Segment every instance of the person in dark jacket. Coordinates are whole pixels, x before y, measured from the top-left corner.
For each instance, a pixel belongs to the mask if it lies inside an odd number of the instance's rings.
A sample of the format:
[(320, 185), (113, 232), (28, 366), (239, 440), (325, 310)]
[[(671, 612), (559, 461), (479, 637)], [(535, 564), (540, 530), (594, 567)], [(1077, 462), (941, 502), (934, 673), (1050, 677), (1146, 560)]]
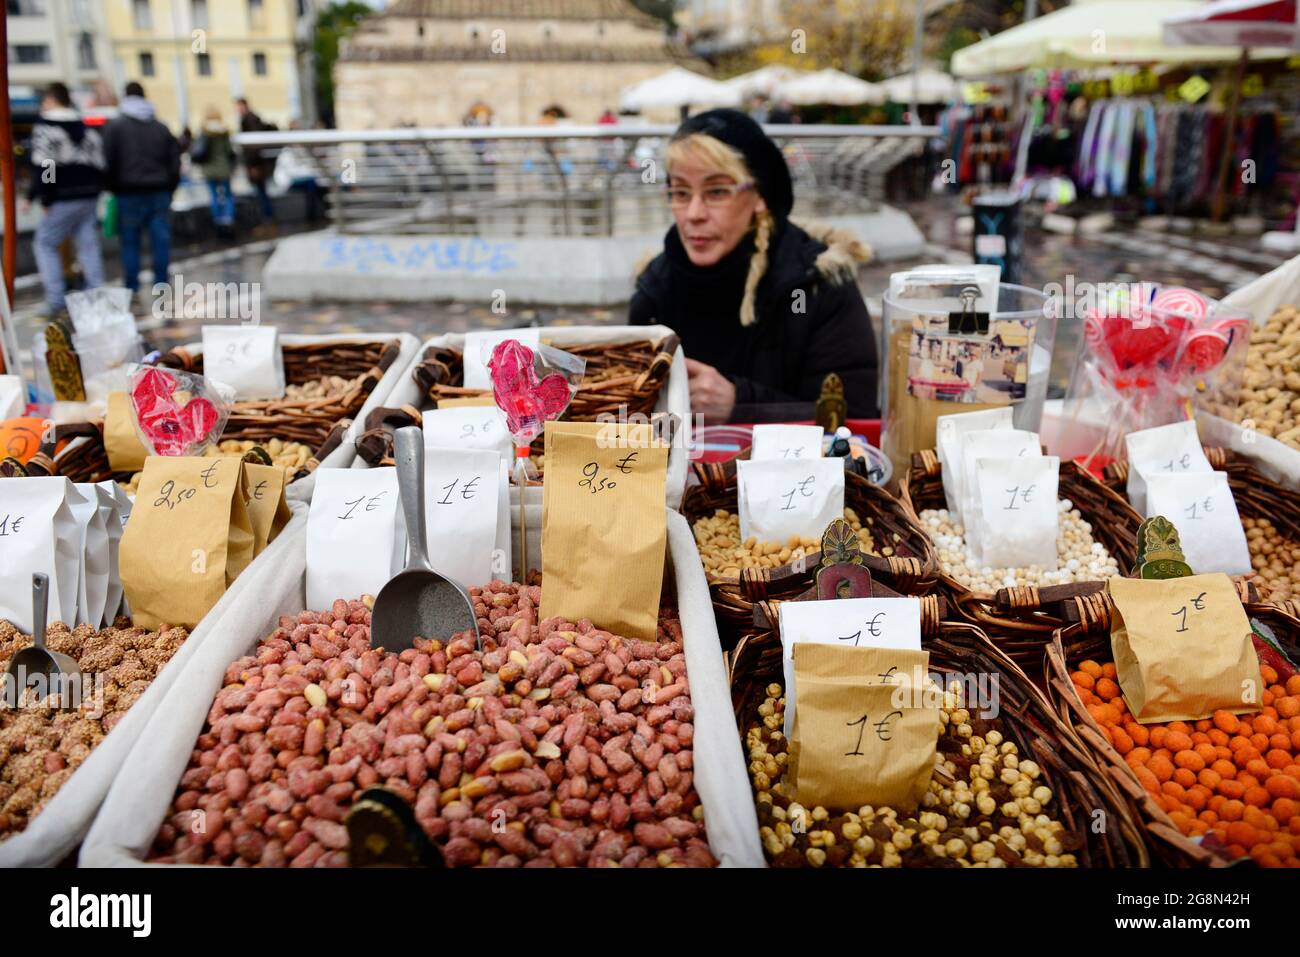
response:
[(109, 187), (117, 196), (118, 220), (125, 285), (134, 293), (138, 290), (142, 235), (147, 231), (150, 239), (155, 283), (167, 283), (170, 255), (170, 209), (172, 197), (180, 178), (180, 150), (178, 142), (167, 127), (155, 119), (153, 105), (145, 98), (142, 86), (137, 82), (127, 83), (117, 118), (106, 126), (105, 141)]
[(709, 110), (683, 122), (667, 148), (668, 197), (676, 223), (665, 236), (664, 248), (639, 275), (630, 307), (631, 324), (666, 324), (679, 335), (687, 360), (692, 408), (710, 422), (811, 418), (826, 375), (835, 371), (843, 380), (850, 417), (875, 415), (877, 357), (871, 321), (856, 282), (856, 265), (869, 257), (865, 248), (848, 234), (823, 227), (803, 228), (788, 218), (794, 201), (791, 177), (781, 151), (755, 121), (737, 110)]
[(94, 288), (103, 284), (103, 265), (98, 230), (97, 201), (103, 186), (105, 166), (104, 144), (97, 130), (87, 127), (73, 107), (67, 86), (58, 82), (51, 84), (43, 96), (40, 115), (33, 127), (30, 157), (32, 166), (30, 200), (41, 202), (46, 211), (34, 234), (34, 253), (51, 316), (64, 310), (66, 285), (60, 247), (65, 240), (72, 236), (87, 288)]
[[(246, 147), (242, 150), (242, 158), (248, 179), (254, 189), (263, 221), (255, 231), (260, 235), (273, 234), (275, 230), (274, 208), (268, 192), (268, 185), (274, 173), (277, 159), (275, 152), (264, 148)], [(276, 130), (275, 126), (267, 123), (250, 108), (247, 100), (241, 97), (235, 100), (236, 111), (240, 118), (240, 132), (258, 132)]]

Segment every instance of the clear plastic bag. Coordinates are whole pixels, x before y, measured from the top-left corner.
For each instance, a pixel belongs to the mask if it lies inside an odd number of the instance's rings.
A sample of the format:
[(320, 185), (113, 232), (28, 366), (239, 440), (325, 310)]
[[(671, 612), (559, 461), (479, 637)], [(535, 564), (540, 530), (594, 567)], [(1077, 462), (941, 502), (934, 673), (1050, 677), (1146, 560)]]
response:
[(234, 394), (229, 387), (199, 375), (156, 367), (136, 367), (131, 373), (129, 394), (138, 432), (144, 445), (152, 454), (170, 456), (198, 456), (219, 441), (229, 416)]
[(1130, 295), (1113, 299), (1089, 311), (1084, 318), (1084, 341), (1064, 409), (1066, 423), (1089, 432), (1095, 441), (1083, 464), (1090, 468), (1124, 457), (1124, 435), (1193, 418), (1197, 406), (1235, 396), (1243, 371), (1250, 334), (1249, 316), (1190, 290), (1141, 282)]
[(517, 450), (525, 450), (543, 431), (545, 422), (558, 419), (568, 407), (582, 380), (586, 364), (584, 359), (558, 349), (543, 345), (532, 348), (517, 340), (510, 339), (496, 343), (487, 362), (492, 379), (494, 400), (505, 416), (508, 430), (512, 436)]

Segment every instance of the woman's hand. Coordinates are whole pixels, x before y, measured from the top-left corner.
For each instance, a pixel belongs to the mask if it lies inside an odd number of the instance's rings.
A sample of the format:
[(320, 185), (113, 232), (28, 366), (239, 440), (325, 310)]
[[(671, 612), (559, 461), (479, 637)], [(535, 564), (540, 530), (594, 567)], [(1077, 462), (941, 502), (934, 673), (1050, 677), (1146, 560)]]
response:
[(692, 411), (703, 416), (706, 424), (720, 424), (728, 421), (735, 404), (736, 392), (734, 384), (713, 367), (695, 360), (686, 359)]

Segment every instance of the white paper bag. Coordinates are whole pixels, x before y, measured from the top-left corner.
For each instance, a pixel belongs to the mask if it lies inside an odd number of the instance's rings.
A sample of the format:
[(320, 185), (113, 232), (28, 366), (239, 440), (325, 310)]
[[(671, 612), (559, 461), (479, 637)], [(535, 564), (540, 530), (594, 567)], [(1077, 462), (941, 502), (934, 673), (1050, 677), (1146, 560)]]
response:
[(1058, 493), (1060, 460), (1057, 456), (1039, 456), (1035, 457), (1007, 458), (981, 458), (977, 460), (975, 478), (978, 505), (975, 515), (978, 549), (972, 549), (972, 555), (981, 565), (996, 568), (1019, 568), (1036, 567), (1046, 570), (1056, 570), (1058, 563), (1057, 543), (1059, 514)]
[(80, 564), (79, 546), (80, 532), (68, 500), (81, 498), (70, 481), (63, 476), (0, 479), (0, 618), (7, 618), (21, 630), (30, 634), (32, 627), (32, 575), (39, 572), (48, 575), (50, 580), (47, 624), (62, 620), (70, 626), (74, 625), (77, 611)]
[(959, 516), (961, 505), (960, 439), (963, 434), (979, 430), (1009, 430), (1013, 428), (1013, 416), (1012, 407), (1008, 406), (974, 412), (947, 414), (938, 418), (936, 424), (936, 455), (942, 468), (942, 478), (947, 509), (955, 516)]
[(967, 526), (967, 541), (970, 541), (971, 516), (975, 514), (978, 491), (975, 484), (976, 461), (981, 458), (1037, 458), (1042, 456), (1041, 441), (1037, 433), (1013, 429), (994, 429), (967, 432), (961, 435), (959, 442), (959, 457), (952, 470), (961, 473), (960, 486), (959, 513), (962, 523)]
[(95, 484), (94, 489), (98, 502), (99, 511), (104, 523), (108, 545), (108, 573), (104, 607), (103, 626), (111, 626), (122, 608), (124, 591), (120, 576), (119, 557), (120, 542), (125, 524), (125, 517), (122, 512), (122, 503), (125, 502), (128, 515), (131, 505), (113, 480), (106, 480)]
[(540, 344), (540, 328), (523, 328), (512, 330), (468, 332), (465, 337), (463, 357), (464, 383), (465, 388), (483, 390), (493, 388), (487, 364), (496, 345), (505, 340), (517, 340), (535, 351)]
[(1126, 490), (1130, 502), (1139, 513), (1146, 513), (1146, 479), (1152, 474), (1206, 473), (1213, 470), (1204, 454), (1195, 422), (1188, 420), (1167, 425), (1129, 433), (1125, 438), (1126, 450), (1129, 466)]
[(488, 584), (494, 577), (494, 555), (499, 532), (501, 458), (496, 451), (433, 447), (425, 450), (425, 503), (428, 555), (433, 569), (466, 588)]
[(285, 379), (282, 351), (278, 336), (278, 329), (272, 326), (206, 325), (202, 328), (204, 375), (234, 388), (236, 400), (248, 400), (282, 398), (285, 393)]
[(400, 502), (395, 468), (388, 467), (369, 469), (322, 468), (316, 471), (316, 484), (308, 514), (306, 583), (308, 608), (318, 610), (330, 607), (335, 598), (376, 595), (397, 569)]
[(821, 458), (823, 454), (823, 429), (819, 426), (771, 424), (753, 426), (751, 460), (755, 461), (777, 459), (804, 459)]
[(92, 483), (76, 483), (74, 487), (79, 499), (69, 498), (69, 504), (77, 522), (80, 541), (80, 560), (77, 621), (97, 628), (101, 626), (106, 608), (110, 568), (110, 552), (109, 535), (96, 486)]
[(793, 536), (819, 540), (830, 523), (844, 515), (844, 460), (837, 458), (752, 461), (737, 460), (739, 514), (742, 539), (753, 537), (759, 542), (785, 544)]
[(782, 602), (779, 607), (784, 683), (787, 704), (784, 717), (784, 734), (792, 735), (796, 694), (793, 655), (794, 644), (801, 642), (822, 643), (847, 647), (872, 647), (921, 650), (921, 616), (919, 598), (897, 597)]
[(26, 408), (26, 391), (23, 381), (18, 375), (0, 375), (0, 421), (21, 416)]
[(422, 414), (422, 425), (427, 460), (430, 448), (442, 448), (477, 450), (493, 450), (509, 460), (513, 457), (512, 437), (506, 428), (504, 416), (498, 408), (492, 407), (458, 407), (430, 410)]
[(1173, 474), (1149, 473), (1146, 477), (1146, 518), (1163, 515), (1177, 527), (1186, 563), (1198, 574), (1220, 572), (1231, 575), (1245, 575), (1253, 572), (1249, 548), (1226, 472), (1219, 471)]

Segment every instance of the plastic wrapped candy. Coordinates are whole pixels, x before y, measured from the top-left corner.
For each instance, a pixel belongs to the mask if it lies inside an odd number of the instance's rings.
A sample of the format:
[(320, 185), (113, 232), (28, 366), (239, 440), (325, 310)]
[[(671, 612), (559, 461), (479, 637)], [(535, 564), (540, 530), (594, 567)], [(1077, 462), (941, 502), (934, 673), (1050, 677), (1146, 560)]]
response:
[(533, 349), (517, 340), (510, 339), (496, 343), (488, 363), (493, 385), (494, 400), (505, 416), (507, 427), (513, 438), (517, 450), (525, 450), (543, 431), (545, 422), (557, 419), (567, 408), (582, 379), (586, 360), (545, 345)]
[(138, 367), (131, 375), (129, 394), (139, 433), (146, 448), (156, 455), (175, 456), (200, 455), (219, 440), (229, 416), (233, 393), (229, 388), (199, 375), (155, 367)]
[(1230, 394), (1238, 387), (1250, 331), (1249, 317), (1185, 288), (1144, 283), (1119, 288), (1119, 294), (1084, 315), (1085, 349), (1081, 352), (1065, 410), (1073, 430), (1087, 424), (1093, 446), (1084, 463), (1096, 467), (1123, 455), (1123, 438), (1127, 433), (1193, 418), (1196, 406), (1208, 396)]

